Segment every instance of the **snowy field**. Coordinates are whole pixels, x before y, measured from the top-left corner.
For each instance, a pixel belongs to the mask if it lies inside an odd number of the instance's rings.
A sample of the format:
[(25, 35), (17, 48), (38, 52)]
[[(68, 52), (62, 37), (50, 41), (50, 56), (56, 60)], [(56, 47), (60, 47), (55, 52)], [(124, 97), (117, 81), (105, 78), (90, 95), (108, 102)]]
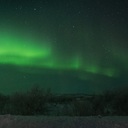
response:
[(49, 116), (17, 116), (5, 115), (1, 115), (0, 118), (0, 128), (128, 128), (128, 117), (101, 117), (103, 118), (95, 117), (77, 117), (59, 116), (60, 117), (56, 116), (57, 117)]

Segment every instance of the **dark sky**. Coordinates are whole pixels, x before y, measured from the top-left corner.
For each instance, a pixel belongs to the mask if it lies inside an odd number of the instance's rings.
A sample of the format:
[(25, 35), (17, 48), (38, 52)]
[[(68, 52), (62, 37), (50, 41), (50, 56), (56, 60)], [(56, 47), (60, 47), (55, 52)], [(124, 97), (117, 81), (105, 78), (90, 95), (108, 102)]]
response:
[(0, 0), (0, 89), (2, 93), (11, 93), (15, 91), (24, 91), (30, 88), (34, 85), (37, 84), (45, 88), (50, 88), (57, 93), (100, 93), (105, 90), (110, 89), (117, 89), (121, 87), (128, 86), (128, 35), (127, 37), (128, 29), (128, 0)]

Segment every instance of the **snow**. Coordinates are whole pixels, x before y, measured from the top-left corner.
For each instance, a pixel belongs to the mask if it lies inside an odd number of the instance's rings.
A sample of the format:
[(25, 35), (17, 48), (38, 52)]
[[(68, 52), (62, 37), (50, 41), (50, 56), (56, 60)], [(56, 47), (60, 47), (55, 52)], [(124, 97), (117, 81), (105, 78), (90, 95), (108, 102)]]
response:
[(128, 128), (128, 117), (115, 116), (111, 117), (103, 117), (99, 118), (98, 116), (78, 117), (60, 116), (14, 116), (7, 114), (9, 115), (1, 115), (0, 118), (0, 128)]

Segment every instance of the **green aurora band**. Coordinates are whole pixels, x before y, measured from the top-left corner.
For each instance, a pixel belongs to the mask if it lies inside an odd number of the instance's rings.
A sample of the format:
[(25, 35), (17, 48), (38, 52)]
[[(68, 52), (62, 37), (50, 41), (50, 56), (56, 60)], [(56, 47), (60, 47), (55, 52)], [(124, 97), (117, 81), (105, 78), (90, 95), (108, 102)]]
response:
[(31, 37), (25, 37), (21, 35), (16, 34), (16, 32), (7, 32), (9, 31), (3, 32), (4, 31), (0, 32), (0, 63), (3, 64), (11, 64), (21, 66), (31, 66), (53, 69), (61, 69), (83, 71), (88, 73), (99, 74), (104, 75), (110, 77), (114, 77), (118, 76), (118, 71), (116, 68), (110, 67), (102, 67), (94, 62), (94, 63), (90, 65), (88, 61), (88, 64), (81, 56), (77, 54), (70, 58), (63, 60), (62, 55), (59, 59), (59, 57), (56, 57), (55, 50), (56, 49), (53, 49), (52, 45), (47, 45), (50, 43), (47, 41), (40, 41)]
[(48, 46), (42, 46), (36, 45), (34, 39), (32, 39), (24, 37), (11, 33), (11, 34), (7, 32), (8, 33), (0, 33), (0, 63), (4, 64), (8, 63), (6, 64), (24, 65), (33, 65), (34, 67), (35, 63), (34, 63), (37, 58), (44, 58), (49, 57), (51, 53), (51, 48), (50, 50)]

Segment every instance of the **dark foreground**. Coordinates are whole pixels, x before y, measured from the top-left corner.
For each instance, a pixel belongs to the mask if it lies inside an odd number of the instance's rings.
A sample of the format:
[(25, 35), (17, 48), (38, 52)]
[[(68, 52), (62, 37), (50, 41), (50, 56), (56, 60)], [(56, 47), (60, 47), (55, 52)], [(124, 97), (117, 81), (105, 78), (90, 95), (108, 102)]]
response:
[(0, 118), (0, 128), (128, 128), (128, 117), (123, 117), (119, 116), (115, 117), (96, 117), (92, 116), (88, 117), (73, 117), (63, 116), (57, 117), (39, 116), (17, 116), (5, 115), (1, 115)]

